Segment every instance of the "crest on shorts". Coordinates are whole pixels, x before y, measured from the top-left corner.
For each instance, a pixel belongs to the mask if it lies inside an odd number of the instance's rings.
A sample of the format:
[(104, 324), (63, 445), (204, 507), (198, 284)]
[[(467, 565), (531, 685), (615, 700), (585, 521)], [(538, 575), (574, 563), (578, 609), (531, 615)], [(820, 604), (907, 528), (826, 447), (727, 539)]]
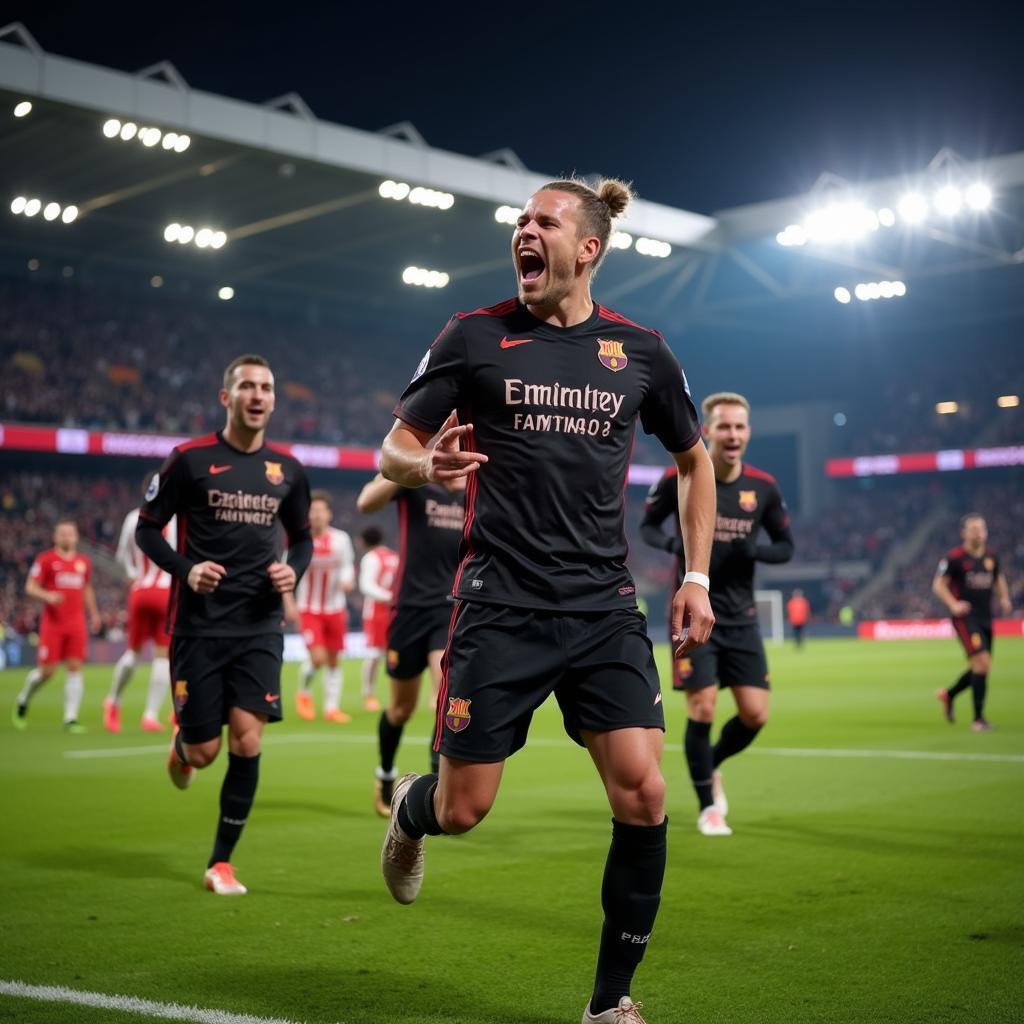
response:
[(757, 496), (755, 490), (739, 490), (739, 505), (741, 509), (747, 512), (754, 512), (757, 508)]
[(676, 664), (679, 675), (683, 678), (687, 678), (692, 675), (693, 670), (691, 658), (685, 658), (677, 659)]
[(990, 557), (986, 557), (984, 560), (984, 567), (986, 571), (992, 571), (994, 567), (994, 559)]
[(392, 649), (387, 651), (387, 664), (388, 668), (393, 670), (397, 668), (399, 663), (399, 654), (397, 650)]
[(627, 367), (628, 359), (623, 350), (623, 342), (614, 340), (598, 339), (599, 350), (597, 355), (600, 364), (616, 373)]
[(266, 477), (271, 484), (278, 485), (284, 483), (284, 476), (281, 464), (277, 462), (265, 461)]
[(187, 680), (180, 679), (175, 682), (174, 689), (174, 701), (176, 706), (184, 705), (188, 698)]
[(972, 646), (979, 649), (982, 645), (982, 637), (980, 633), (974, 632), (971, 637)]
[(471, 718), (469, 710), (472, 700), (455, 697), (450, 697), (447, 711), (445, 717), (445, 725), (454, 732), (459, 732), (463, 730), (469, 725)]

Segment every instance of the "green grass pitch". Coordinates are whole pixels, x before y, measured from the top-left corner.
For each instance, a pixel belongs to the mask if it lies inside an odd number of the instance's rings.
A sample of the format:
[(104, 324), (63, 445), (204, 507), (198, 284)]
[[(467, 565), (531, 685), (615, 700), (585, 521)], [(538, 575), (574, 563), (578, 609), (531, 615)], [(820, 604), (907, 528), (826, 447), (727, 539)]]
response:
[[(185, 794), (172, 788), (164, 772), (165, 743), (136, 729), (148, 670), (141, 668), (130, 686), (121, 736), (104, 733), (99, 712), (111, 669), (89, 667), (83, 716), (89, 735), (68, 737), (60, 730), (61, 674), (39, 695), (25, 733), (14, 732), (7, 713), (24, 672), (0, 672), (0, 979), (135, 996), (315, 1024), (334, 1022), (484, 1024), (576, 1024), (589, 994), (600, 922), (599, 887), (609, 836), (609, 813), (589, 758), (565, 739), (553, 704), (537, 713), (527, 748), (511, 760), (492, 816), (470, 836), (428, 842), (425, 889), (414, 907), (393, 904), (378, 875), (383, 824), (371, 811), (377, 717), (356, 710), (351, 726), (301, 723), (293, 714), (267, 732), (258, 798), (234, 863), (251, 894), (241, 899), (217, 899), (199, 886), (213, 832), (223, 761), (201, 775)], [(685, 714), (680, 695), (666, 691), (669, 864), (660, 917), (633, 990), (651, 1024), (735, 1024), (1012, 1022), (1024, 1018), (1024, 641), (998, 642), (987, 713), (998, 729), (989, 735), (970, 732), (970, 694), (960, 697), (956, 727), (944, 722), (933, 691), (962, 672), (962, 655), (953, 641), (875, 644), (811, 639), (806, 650), (772, 649), (773, 719), (752, 749), (725, 767), (734, 837), (708, 840), (695, 832), (696, 807), (679, 749)], [(0, 1022), (141, 1022), (153, 1018), (0, 996)], [(400, 753), (399, 769), (424, 771), (429, 715), (421, 708)], [(354, 708), (358, 687), (355, 664), (347, 672), (345, 705)], [(731, 712), (731, 697), (721, 695), (719, 722)], [(294, 665), (284, 680), (290, 713)]]

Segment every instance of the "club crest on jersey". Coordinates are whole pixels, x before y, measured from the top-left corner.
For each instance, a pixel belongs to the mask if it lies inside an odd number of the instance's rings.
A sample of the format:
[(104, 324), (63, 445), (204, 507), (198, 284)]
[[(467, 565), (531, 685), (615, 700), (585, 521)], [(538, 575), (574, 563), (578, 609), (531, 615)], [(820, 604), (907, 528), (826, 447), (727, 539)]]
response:
[(266, 477), (271, 484), (278, 485), (284, 483), (284, 476), (281, 464), (276, 462), (265, 461)]
[(471, 718), (469, 710), (472, 700), (455, 697), (450, 697), (447, 711), (445, 717), (445, 725), (454, 732), (459, 732), (463, 730), (469, 725)]
[(623, 350), (623, 342), (614, 340), (598, 339), (599, 350), (597, 355), (600, 364), (614, 372), (619, 372), (627, 366), (628, 359)]
[(741, 490), (739, 493), (739, 505), (742, 510), (749, 512), (754, 512), (757, 508), (757, 500), (756, 491), (752, 490)]
[(175, 682), (174, 691), (174, 699), (175, 705), (179, 707), (185, 704), (188, 698), (187, 680), (180, 679)]
[(994, 567), (994, 559), (990, 557), (986, 557), (984, 560), (984, 567), (986, 571), (992, 571)]

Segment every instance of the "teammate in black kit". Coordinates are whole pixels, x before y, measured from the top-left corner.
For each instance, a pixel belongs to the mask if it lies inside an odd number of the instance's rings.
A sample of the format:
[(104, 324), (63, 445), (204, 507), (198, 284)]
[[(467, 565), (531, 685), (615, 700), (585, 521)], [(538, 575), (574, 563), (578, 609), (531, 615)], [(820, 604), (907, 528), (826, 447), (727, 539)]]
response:
[(998, 594), (1002, 613), (1007, 616), (1011, 614), (1012, 608), (1007, 580), (1001, 569), (998, 555), (987, 546), (987, 523), (981, 515), (972, 512), (961, 519), (961, 536), (963, 544), (951, 550), (940, 563), (932, 587), (933, 592), (949, 609), (954, 628), (967, 654), (968, 668), (951, 688), (939, 690), (936, 695), (943, 705), (945, 716), (950, 723), (954, 722), (954, 698), (968, 688), (972, 689), (974, 709), (973, 730), (980, 732), (990, 731), (992, 727), (983, 714), (993, 643), (992, 613), (991, 609), (993, 590)]
[[(416, 709), (423, 670), (429, 668), (433, 697), (438, 695), (441, 678), (441, 656), (446, 644), (452, 609), (450, 594), (459, 559), (459, 548), (465, 520), (465, 480), (460, 478), (418, 488), (403, 488), (379, 475), (361, 490), (356, 507), (366, 515), (378, 511), (391, 501), (396, 503), (399, 521), (399, 565), (393, 592), (392, 612), (389, 626), (386, 667), (391, 683), (389, 703), (379, 721), (379, 747), (380, 763), (376, 771), (375, 807), (379, 815), (389, 817), (397, 771), (394, 764), (404, 727)], [(438, 772), (439, 755), (435, 750), (431, 730), (431, 771)]]
[[(711, 603), (717, 625), (709, 644), (689, 656), (674, 659), (673, 687), (686, 690), (688, 713), (684, 749), (700, 809), (697, 826), (704, 835), (731, 835), (725, 818), (728, 808), (721, 782), (720, 763), (748, 747), (768, 719), (769, 681), (767, 661), (757, 622), (754, 594), (754, 562), (783, 563), (793, 556), (793, 544), (786, 508), (774, 478), (742, 461), (750, 438), (749, 403), (742, 395), (724, 391), (707, 397), (701, 405), (716, 479), (717, 515), (711, 562)], [(648, 545), (673, 552), (681, 560), (686, 549), (676, 529), (667, 535), (660, 526), (669, 517), (678, 522), (674, 467), (649, 491), (640, 533)], [(710, 735), (716, 705), (717, 685), (731, 688), (738, 713), (724, 725), (718, 742), (712, 747)], [(757, 543), (761, 528), (767, 532), (770, 544)]]
[[(525, 743), (532, 713), (554, 691), (569, 735), (587, 748), (602, 778), (614, 816), (602, 893), (604, 916), (594, 991), (583, 1017), (588, 1024), (641, 1021), (628, 990), (653, 928), (664, 873), (667, 825), (660, 768), (664, 718), (652, 649), (626, 564), (623, 494), (636, 419), (663, 442), (678, 464), (683, 528), (692, 571), (674, 599), (673, 634), (681, 657), (707, 640), (713, 621), (706, 589), (714, 510), (713, 474), (683, 373), (662, 337), (591, 301), (589, 281), (607, 247), (613, 217), (623, 212), (631, 195), (621, 182), (606, 181), (595, 191), (579, 181), (549, 183), (528, 200), (511, 239), (520, 299), (453, 317), (425, 355), (396, 409), (397, 421), (384, 442), (381, 469), (386, 477), (409, 487), (466, 477), (466, 525), (437, 715), (441, 775), (405, 776), (397, 782), (381, 861), (385, 879), (396, 901), (410, 904), (418, 895), (423, 873), (423, 836), (466, 833), (484, 819), (496, 796), (505, 760)], [(427, 445), (454, 408), (460, 422)]]
[[(175, 447), (151, 485), (140, 512), (136, 535), (138, 546), (173, 577), (169, 616), (172, 636), (170, 660), (174, 702), (180, 728), (176, 730), (167, 766), (173, 783), (183, 790), (194, 780), (194, 769), (211, 765), (220, 750), (222, 727), (228, 724), (229, 763), (220, 796), (220, 818), (205, 880), (206, 887), (220, 895), (243, 895), (247, 890), (235, 879), (230, 860), (253, 802), (258, 779), (261, 735), (264, 723), (281, 719), (282, 594), (292, 592), (310, 562), (313, 548), (308, 517), (311, 494), (302, 465), (286, 451), (264, 442), (264, 431), (275, 405), (274, 379), (266, 360), (254, 354), (236, 358), (226, 369), (219, 402), (228, 410), (224, 430)], [(160, 532), (173, 515), (178, 517), (178, 551), (172, 550)], [(277, 551), (279, 522), (290, 539), (287, 565)]]

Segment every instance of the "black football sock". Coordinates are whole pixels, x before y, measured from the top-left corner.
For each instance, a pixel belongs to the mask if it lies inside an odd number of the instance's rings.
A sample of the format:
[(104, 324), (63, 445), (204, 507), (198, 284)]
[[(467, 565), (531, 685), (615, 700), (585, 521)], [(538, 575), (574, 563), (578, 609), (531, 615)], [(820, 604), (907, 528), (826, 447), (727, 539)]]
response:
[(221, 862), (230, 862), (233, 850), (241, 835), (253, 803), (258, 781), (260, 755), (249, 757), (228, 753), (229, 762), (220, 794), (220, 815), (213, 849), (208, 866)]
[(972, 676), (970, 669), (966, 670), (954, 685), (948, 688), (947, 692), (949, 700), (952, 701), (956, 696), (970, 687)]
[(184, 745), (180, 729), (175, 732), (173, 743), (175, 753), (180, 762), (184, 765), (188, 764), (184, 749)]
[(438, 777), (432, 774), (422, 776), (416, 779), (409, 788), (403, 801), (398, 810), (398, 822), (404, 832), (412, 839), (421, 839), (425, 835), (440, 835), (444, 832), (438, 823), (434, 807), (434, 796), (438, 782)]
[(404, 729), (404, 724), (394, 725), (390, 723), (386, 711), (381, 714), (378, 731), (379, 739), (380, 766), (385, 773), (389, 773), (393, 770), (395, 758)]
[(684, 750), (692, 782), (702, 811), (713, 804), (712, 789), (713, 756), (710, 739), (711, 723), (688, 719), (684, 737)]
[(974, 717), (976, 721), (984, 718), (984, 707), (987, 688), (987, 674), (972, 673), (971, 678), (971, 682), (974, 710)]
[(717, 768), (725, 759), (739, 753), (750, 745), (759, 732), (761, 728), (751, 728), (744, 724), (738, 715), (730, 719), (724, 726), (717, 742), (713, 748), (712, 767)]
[(667, 819), (657, 826), (629, 825), (612, 819), (612, 838), (602, 883), (602, 904), (604, 915), (594, 990), (590, 1003), (590, 1012), (596, 1015), (618, 1005), (621, 998), (630, 994), (630, 985), (635, 971), (642, 959), (654, 925), (659, 905), (666, 860)]

